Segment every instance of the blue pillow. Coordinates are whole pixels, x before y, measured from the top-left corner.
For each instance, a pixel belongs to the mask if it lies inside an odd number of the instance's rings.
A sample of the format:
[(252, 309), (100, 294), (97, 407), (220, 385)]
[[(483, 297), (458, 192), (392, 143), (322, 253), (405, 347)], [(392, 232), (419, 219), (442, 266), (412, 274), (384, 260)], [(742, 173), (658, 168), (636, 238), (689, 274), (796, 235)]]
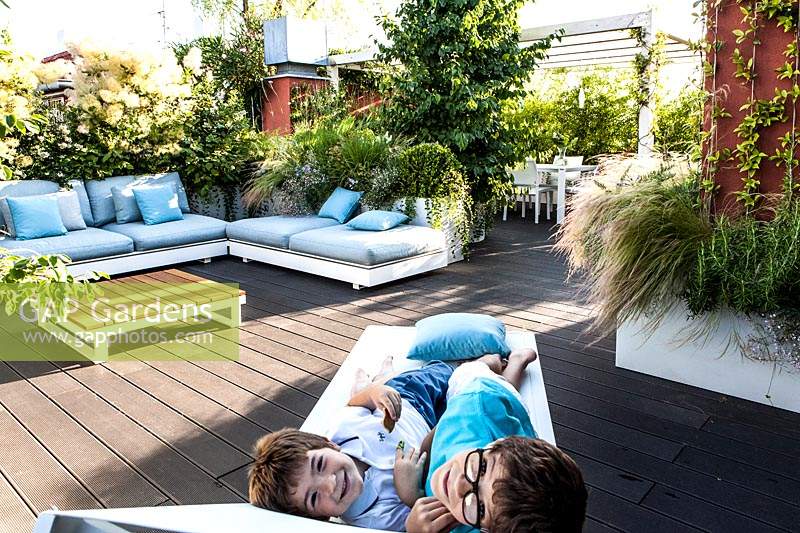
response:
[(169, 183), (163, 185), (135, 187), (132, 190), (138, 207), (140, 211), (145, 224), (152, 225), (184, 219), (180, 206), (177, 193), (174, 184)]
[(129, 185), (121, 186), (111, 186), (111, 194), (115, 210), (116, 224), (122, 224), (142, 220), (142, 216), (133, 192), (133, 187)]
[(319, 212), (319, 216), (325, 218), (333, 218), (343, 225), (350, 218), (355, 211), (363, 192), (355, 192), (339, 187), (337, 187), (322, 206)]
[(13, 222), (17, 240), (27, 240), (45, 237), (57, 236), (66, 234), (67, 230), (62, 221), (60, 213), (58, 200), (55, 195), (42, 195), (40, 196), (16, 197), (7, 197), (6, 199)]
[(391, 229), (408, 221), (409, 217), (403, 213), (391, 211), (382, 211), (377, 210), (373, 211), (368, 211), (361, 214), (352, 219), (346, 226), (357, 230), (376, 231), (383, 231)]
[(487, 315), (463, 313), (445, 313), (422, 319), (416, 323), (416, 335), (415, 340), (408, 354), (408, 359), (425, 361), (438, 360), (446, 361), (477, 358), (487, 354), (498, 354), (505, 358), (512, 352), (505, 341), (505, 326), (500, 320)]

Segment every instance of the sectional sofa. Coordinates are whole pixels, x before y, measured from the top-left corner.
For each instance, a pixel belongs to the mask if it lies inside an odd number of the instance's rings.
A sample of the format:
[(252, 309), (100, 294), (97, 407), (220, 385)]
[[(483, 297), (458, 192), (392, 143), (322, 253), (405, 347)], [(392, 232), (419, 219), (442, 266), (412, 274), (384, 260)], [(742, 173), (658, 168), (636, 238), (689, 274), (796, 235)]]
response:
[[(122, 176), (99, 180), (73, 180), (69, 185), (77, 194), (81, 212), (86, 228), (51, 237), (22, 240), (6, 237), (0, 238), (0, 247), (18, 255), (63, 254), (73, 259), (69, 269), (75, 275), (96, 271), (117, 274), (228, 255), (240, 257), (245, 261), (254, 260), (351, 283), (355, 289), (372, 286), (446, 266), (455, 259), (448, 252), (448, 244), (444, 233), (426, 226), (418, 220), (384, 231), (355, 230), (333, 219), (316, 216), (276, 216), (246, 219), (230, 223), (214, 218), (191, 213), (185, 189), (177, 172), (144, 176)], [(164, 183), (174, 183), (183, 219), (149, 226), (140, 220), (120, 223), (111, 188)], [(56, 183), (42, 180), (0, 181), (0, 198), (42, 195), (58, 192), (61, 188)], [(8, 224), (0, 211), (0, 225)]]

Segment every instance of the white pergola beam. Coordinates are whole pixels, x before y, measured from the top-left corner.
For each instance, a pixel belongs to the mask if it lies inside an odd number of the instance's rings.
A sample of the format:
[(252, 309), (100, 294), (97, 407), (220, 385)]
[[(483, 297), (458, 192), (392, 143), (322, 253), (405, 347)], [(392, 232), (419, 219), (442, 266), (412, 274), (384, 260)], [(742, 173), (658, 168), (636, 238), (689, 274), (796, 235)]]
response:
[(584, 35), (639, 28), (650, 28), (652, 24), (652, 13), (648, 11), (611, 17), (550, 25), (538, 27), (522, 29), (520, 33), (520, 43), (535, 41), (542, 39), (562, 29), (564, 30), (564, 36)]

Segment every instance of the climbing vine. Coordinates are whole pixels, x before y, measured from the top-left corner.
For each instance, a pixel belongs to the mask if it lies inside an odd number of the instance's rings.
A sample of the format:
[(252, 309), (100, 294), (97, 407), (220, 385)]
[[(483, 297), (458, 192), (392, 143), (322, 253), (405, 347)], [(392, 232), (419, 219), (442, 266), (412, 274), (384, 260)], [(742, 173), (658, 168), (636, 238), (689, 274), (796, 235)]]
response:
[[(710, 94), (711, 101), (710, 128), (704, 133), (703, 140), (707, 155), (704, 167), (703, 189), (713, 193), (713, 178), (723, 161), (733, 161), (742, 175), (742, 188), (734, 194), (748, 213), (760, 206), (761, 199), (759, 174), (766, 160), (784, 168), (783, 193), (786, 200), (791, 200), (798, 187), (796, 180), (796, 169), (800, 163), (797, 158), (796, 108), (800, 93), (798, 82), (800, 75), (800, 52), (798, 48), (798, 6), (796, 0), (737, 0), (742, 16), (742, 27), (733, 31), (735, 46), (731, 54), (731, 61), (735, 69), (735, 77), (750, 88), (750, 98), (739, 110), (747, 112), (734, 130), (739, 140), (734, 149), (717, 149), (718, 120), (733, 116), (720, 105), (717, 87), (713, 85)], [(767, 21), (774, 23), (786, 33), (792, 33), (795, 38), (784, 50), (785, 63), (776, 70), (777, 81), (791, 80), (789, 89), (776, 89), (773, 98), (756, 98), (756, 88), (759, 81), (757, 66), (759, 47), (762, 43), (759, 31)], [(706, 16), (711, 17), (709, 31), (713, 39), (703, 47), (711, 59), (706, 62), (706, 75), (711, 77), (715, 85), (719, 52), (726, 45), (717, 33), (717, 23), (721, 0), (708, 1)], [(759, 141), (764, 130), (778, 124), (789, 124), (789, 131), (780, 139), (780, 146), (772, 156), (764, 152)]]

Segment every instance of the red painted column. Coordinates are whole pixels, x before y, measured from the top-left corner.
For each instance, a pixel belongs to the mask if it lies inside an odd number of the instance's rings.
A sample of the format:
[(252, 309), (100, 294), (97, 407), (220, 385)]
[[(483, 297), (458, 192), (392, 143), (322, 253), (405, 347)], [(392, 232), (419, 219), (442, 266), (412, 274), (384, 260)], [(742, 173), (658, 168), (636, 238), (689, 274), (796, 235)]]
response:
[(292, 133), (291, 114), (291, 98), (292, 88), (297, 86), (304, 87), (311, 91), (318, 90), (327, 86), (328, 80), (324, 78), (315, 78), (286, 75), (278, 75), (266, 79), (267, 85), (263, 99), (262, 114), (262, 132), (277, 132), (284, 135)]
[[(776, 90), (791, 89), (792, 80), (778, 80), (776, 70), (786, 63), (784, 52), (788, 44), (797, 38), (794, 32), (785, 33), (777, 24), (777, 19), (763, 19), (757, 33), (760, 44), (755, 47), (755, 79), (753, 84), (748, 80), (736, 77), (736, 67), (732, 61), (734, 51), (738, 46), (745, 61), (753, 57), (753, 44), (750, 38), (737, 45), (734, 30), (746, 30), (740, 6), (748, 3), (731, 0), (723, 0), (717, 11), (710, 0), (708, 41), (713, 45), (715, 20), (717, 25), (717, 39), (720, 44), (717, 52), (712, 48), (708, 55), (708, 59), (716, 73), (705, 80), (707, 89), (716, 91), (717, 103), (733, 116), (715, 119), (718, 127), (716, 139), (717, 150), (728, 148), (734, 152), (730, 160), (720, 162), (715, 181), (719, 188), (715, 201), (717, 210), (728, 211), (737, 209), (732, 193), (741, 190), (744, 174), (740, 172), (735, 155), (735, 147), (742, 141), (734, 131), (749, 111), (739, 109), (751, 99), (772, 100)], [(790, 100), (786, 110), (789, 121), (761, 129), (758, 145), (762, 152), (772, 156), (780, 146), (780, 140), (791, 128), (792, 107)], [(764, 157), (758, 177), (761, 182), (759, 192), (765, 194), (781, 192), (785, 173), (785, 165), (778, 166)], [(706, 130), (711, 126), (710, 109), (706, 113)]]

